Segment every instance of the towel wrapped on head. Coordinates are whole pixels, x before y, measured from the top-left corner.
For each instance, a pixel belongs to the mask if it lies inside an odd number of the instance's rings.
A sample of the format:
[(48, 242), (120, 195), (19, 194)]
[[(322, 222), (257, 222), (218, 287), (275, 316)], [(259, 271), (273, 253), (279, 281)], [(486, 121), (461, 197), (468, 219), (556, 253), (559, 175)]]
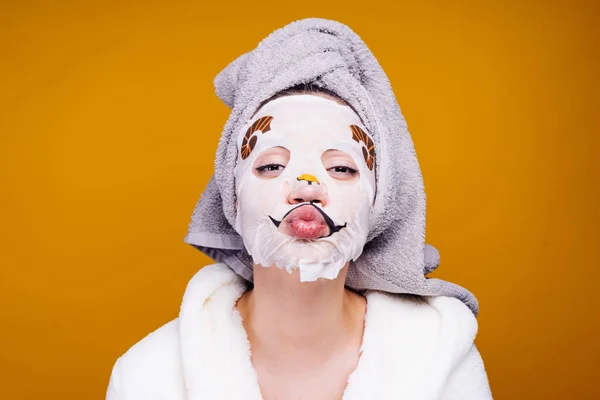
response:
[(330, 91), (346, 101), (357, 113), (373, 138), (376, 157), (376, 197), (370, 220), (369, 233), (362, 255), (349, 266), (346, 285), (357, 290), (369, 289), (397, 293), (407, 293), (425, 296), (451, 296), (460, 299), (477, 315), (478, 303), (474, 296), (464, 288), (449, 282), (424, 276), (439, 266), (439, 255), (436, 249), (424, 243), (425, 229), (425, 196), (422, 177), (411, 137), (387, 76), (372, 53), (358, 35), (345, 25), (335, 21), (314, 18), (295, 21), (272, 33), (253, 50), (239, 57), (218, 74), (214, 82), (218, 97), (232, 110), (223, 130), (216, 154), (215, 172), (198, 202), (192, 216), (185, 242), (197, 248), (218, 262), (224, 262), (245, 279), (252, 281), (254, 264), (246, 251), (242, 240), (233, 227), (236, 219), (234, 170), (238, 155), (236, 139), (240, 127), (249, 120), (263, 101), (288, 88), (307, 83)]

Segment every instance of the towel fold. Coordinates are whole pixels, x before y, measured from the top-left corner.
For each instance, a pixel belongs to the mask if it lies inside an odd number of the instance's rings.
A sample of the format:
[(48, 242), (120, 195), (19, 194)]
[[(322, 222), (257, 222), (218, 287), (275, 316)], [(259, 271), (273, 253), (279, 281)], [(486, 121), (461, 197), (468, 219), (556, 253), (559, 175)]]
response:
[(374, 141), (376, 158), (376, 197), (370, 220), (368, 241), (361, 256), (350, 264), (346, 283), (350, 288), (380, 290), (392, 293), (408, 293), (426, 296), (451, 296), (462, 300), (477, 316), (478, 306), (476, 298), (467, 290), (455, 284), (425, 276), (439, 266), (439, 254), (436, 249), (424, 243), (425, 229), (425, 195), (421, 173), (411, 137), (387, 76), (372, 53), (358, 35), (345, 25), (335, 21), (313, 18), (296, 21), (275, 31), (259, 43), (257, 48), (239, 57), (218, 74), (214, 82), (218, 97), (232, 110), (223, 130), (216, 154), (215, 171), (196, 206), (184, 241), (200, 250), (216, 261), (225, 263), (245, 279), (252, 281), (253, 273), (252, 259), (246, 252), (241, 238), (233, 228), (236, 215), (234, 170), (238, 153), (236, 138), (240, 127), (247, 122), (261, 103), (278, 92), (305, 82), (327, 89), (347, 101), (360, 116)]

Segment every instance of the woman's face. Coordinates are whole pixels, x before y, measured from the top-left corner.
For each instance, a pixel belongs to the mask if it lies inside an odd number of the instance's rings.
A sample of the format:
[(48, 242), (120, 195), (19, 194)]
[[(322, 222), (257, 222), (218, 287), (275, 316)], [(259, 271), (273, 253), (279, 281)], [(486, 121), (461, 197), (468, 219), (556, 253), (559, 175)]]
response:
[(323, 97), (308, 94), (281, 97), (266, 104), (241, 130), (239, 141), (239, 161), (235, 169), (237, 204), (236, 230), (242, 237), (247, 250), (256, 264), (300, 270), (301, 281), (314, 281), (320, 277), (334, 279), (347, 262), (359, 256), (366, 241), (370, 213), (375, 191), (374, 158), (373, 143), (357, 115), (349, 107)]

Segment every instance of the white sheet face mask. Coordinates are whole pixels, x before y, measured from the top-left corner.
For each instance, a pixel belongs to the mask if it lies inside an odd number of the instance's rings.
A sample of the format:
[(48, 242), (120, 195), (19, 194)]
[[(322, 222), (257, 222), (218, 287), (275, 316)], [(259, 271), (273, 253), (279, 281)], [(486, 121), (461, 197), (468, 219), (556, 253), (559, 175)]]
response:
[(237, 206), (236, 231), (242, 236), (246, 249), (255, 263), (266, 267), (274, 265), (288, 270), (299, 269), (301, 281), (314, 281), (320, 278), (335, 279), (346, 263), (357, 258), (362, 252), (368, 233), (369, 217), (375, 194), (375, 162), (373, 144), (359, 118), (350, 107), (317, 95), (302, 94), (286, 96), (270, 101), (241, 129), (238, 140), (239, 156), (235, 171)]

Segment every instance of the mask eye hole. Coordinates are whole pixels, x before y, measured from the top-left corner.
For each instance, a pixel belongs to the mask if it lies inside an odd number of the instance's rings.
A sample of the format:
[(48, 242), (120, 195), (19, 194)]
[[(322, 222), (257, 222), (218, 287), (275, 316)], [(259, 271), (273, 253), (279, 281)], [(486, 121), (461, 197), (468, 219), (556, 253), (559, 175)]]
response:
[(262, 179), (272, 179), (278, 177), (283, 171), (289, 162), (290, 154), (289, 150), (281, 146), (277, 146), (265, 150), (261, 153), (259, 155), (256, 159), (253, 166), (253, 173), (258, 177)]
[(337, 180), (350, 181), (357, 180), (359, 177), (359, 172), (358, 168), (350, 155), (340, 150), (331, 149), (324, 152), (322, 156), (322, 162), (324, 167), (330, 176)]

